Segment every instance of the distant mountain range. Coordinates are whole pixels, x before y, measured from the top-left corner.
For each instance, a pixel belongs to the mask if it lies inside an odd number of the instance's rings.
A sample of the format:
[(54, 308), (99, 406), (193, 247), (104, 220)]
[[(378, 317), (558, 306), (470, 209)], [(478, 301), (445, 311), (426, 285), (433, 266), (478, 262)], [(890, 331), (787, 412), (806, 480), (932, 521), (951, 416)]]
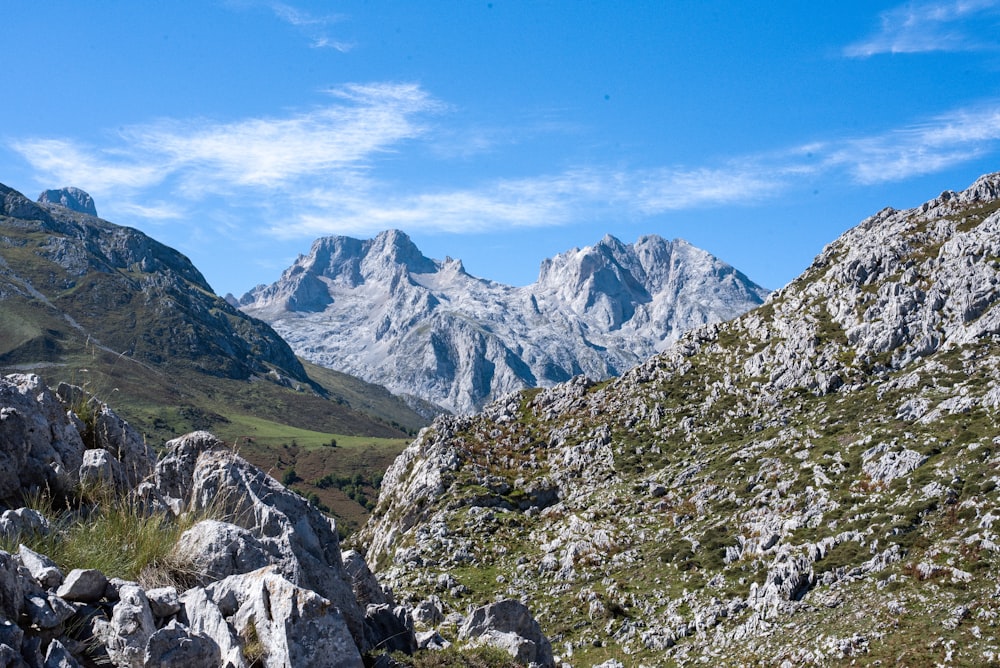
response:
[(762, 303), (768, 292), (725, 263), (682, 240), (670, 241), (647, 235), (628, 245), (609, 235), (593, 246), (572, 250), (543, 261), (537, 282), (526, 287), (513, 287), (468, 275), (460, 260), (427, 259), (404, 233), (392, 229), (366, 241), (342, 236), (318, 239), (272, 286), (260, 285), (233, 302), (247, 313), (270, 323), (302, 358), (381, 384), (398, 394), (427, 401), (455, 413), (474, 412), (490, 400), (519, 389), (552, 385), (582, 374), (597, 380), (617, 375), (678, 340), (680, 334), (696, 326), (730, 319)]

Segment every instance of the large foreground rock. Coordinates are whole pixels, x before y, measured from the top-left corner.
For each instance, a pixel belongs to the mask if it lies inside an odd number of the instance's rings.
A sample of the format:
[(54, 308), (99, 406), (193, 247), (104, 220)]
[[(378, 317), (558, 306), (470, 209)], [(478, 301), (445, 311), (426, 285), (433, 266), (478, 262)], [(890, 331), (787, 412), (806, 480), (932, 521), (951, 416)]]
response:
[(520, 663), (535, 664), (544, 667), (554, 666), (552, 649), (548, 640), (526, 606), (519, 601), (505, 600), (475, 609), (459, 631), (459, 638), (497, 647), (505, 650)]
[[(103, 480), (97, 470), (105, 471), (104, 481), (113, 482), (119, 490), (132, 488), (152, 472), (156, 454), (144, 442), (141, 436), (105, 404), (85, 397), (81, 389), (62, 384), (56, 394), (46, 387), (39, 376), (31, 374), (13, 374), (0, 379), (0, 503), (16, 508), (24, 495), (44, 492), (57, 495), (70, 495), (80, 482), (81, 466), (90, 480)], [(72, 411), (86, 404), (90, 422), (86, 424)], [(85, 466), (84, 456), (87, 449), (100, 450), (105, 454), (92, 453)]]
[[(258, 568), (263, 558), (289, 581), (330, 601), (343, 617), (361, 651), (369, 649), (364, 630), (364, 614), (356, 599), (342, 562), (339, 539), (334, 521), (324, 515), (299, 496), (287, 490), (276, 481), (229, 450), (218, 439), (206, 432), (196, 432), (167, 443), (167, 453), (156, 468), (156, 481), (160, 491), (173, 508), (209, 512), (228, 518), (229, 524), (241, 527), (250, 534), (242, 539), (247, 549), (238, 548), (226, 566), (233, 570)], [(218, 525), (217, 530), (232, 533), (232, 529)]]
[(185, 596), (187, 613), (196, 628), (207, 628), (211, 624), (218, 624), (219, 615), (226, 619), (247, 652), (247, 648), (256, 646), (258, 652), (266, 656), (265, 665), (310, 668), (361, 668), (363, 664), (360, 653), (343, 616), (331, 602), (312, 591), (297, 587), (279, 574), (276, 567), (271, 566), (246, 574), (232, 576), (206, 587), (204, 596)]

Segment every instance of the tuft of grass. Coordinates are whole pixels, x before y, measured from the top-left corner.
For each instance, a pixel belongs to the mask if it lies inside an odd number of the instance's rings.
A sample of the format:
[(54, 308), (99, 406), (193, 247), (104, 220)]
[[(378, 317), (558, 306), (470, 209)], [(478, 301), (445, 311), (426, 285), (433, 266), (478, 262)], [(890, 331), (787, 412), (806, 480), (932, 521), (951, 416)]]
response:
[(40, 497), (30, 500), (29, 505), (49, 519), (50, 529), (47, 533), (30, 533), (0, 539), (0, 549), (15, 552), (20, 544), (49, 557), (65, 572), (78, 568), (99, 570), (107, 576), (138, 582), (148, 587), (171, 584), (186, 588), (184, 584), (191, 581), (191, 569), (184, 558), (176, 553), (174, 548), (181, 534), (211, 513), (189, 513), (177, 518), (160, 514), (148, 514), (132, 499), (114, 496), (110, 491), (93, 488), (80, 492), (80, 504), (73, 509), (58, 510), (48, 497)]
[(243, 644), (242, 647), (243, 654), (250, 668), (262, 668), (266, 665), (267, 649), (260, 637), (256, 627), (255, 619), (251, 618), (243, 630), (240, 635)]

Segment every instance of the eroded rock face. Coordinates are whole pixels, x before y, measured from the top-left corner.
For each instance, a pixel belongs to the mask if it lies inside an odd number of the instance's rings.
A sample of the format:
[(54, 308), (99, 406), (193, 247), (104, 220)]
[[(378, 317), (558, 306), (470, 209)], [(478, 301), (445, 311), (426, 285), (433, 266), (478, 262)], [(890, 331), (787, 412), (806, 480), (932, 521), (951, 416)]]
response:
[(216, 605), (224, 616), (231, 617), (233, 627), (245, 643), (256, 637), (266, 651), (266, 665), (313, 667), (360, 668), (364, 665), (345, 618), (335, 606), (313, 591), (297, 587), (277, 573), (276, 568), (272, 566), (245, 574), (232, 576), (206, 587), (207, 597)]
[(221, 665), (220, 648), (210, 637), (191, 633), (188, 628), (174, 620), (151, 635), (146, 645), (144, 656), (144, 665), (166, 668), (215, 668)]
[(232, 575), (250, 572), (268, 565), (275, 554), (264, 545), (249, 531), (233, 524), (212, 520), (203, 520), (181, 535), (175, 551), (181, 559), (191, 564), (197, 573), (202, 586)]
[(105, 625), (99, 635), (102, 636), (110, 658), (114, 665), (120, 668), (142, 668), (145, 664), (145, 655), (147, 642), (156, 631), (156, 627), (146, 594), (138, 585), (129, 583), (119, 588), (118, 593), (119, 599), (114, 607), (110, 622)]
[(197, 432), (168, 442), (165, 456), (157, 466), (156, 478), (161, 492), (171, 506), (197, 511), (211, 510), (228, 518), (230, 524), (245, 530), (249, 535), (219, 525), (206, 532), (201, 544), (224, 542), (211, 537), (211, 531), (231, 534), (240, 541), (233, 552), (214, 552), (205, 565), (224, 569), (243, 569), (258, 565), (262, 560), (275, 565), (282, 575), (302, 588), (311, 590), (331, 601), (343, 616), (360, 647), (367, 649), (363, 627), (364, 614), (358, 604), (345, 573), (341, 556), (339, 538), (333, 521), (308, 504), (302, 497), (288, 491), (277, 482), (226, 448), (209, 433)]
[(84, 401), (82, 390), (63, 384), (55, 394), (46, 387), (39, 376), (14, 374), (0, 379), (0, 501), (16, 506), (22, 493), (69, 494), (80, 483), (82, 474), (89, 482), (107, 481), (119, 490), (129, 489), (150, 473), (156, 456), (138, 434), (106, 405), (90, 398), (91, 424), (84, 424), (71, 410), (80, 408), (77, 399)]
[(44, 384), (39, 376), (14, 374), (0, 380), (0, 500), (14, 500), (21, 490), (49, 489), (57, 493), (67, 493), (77, 481), (85, 447), (77, 424), (67, 416), (67, 408)]

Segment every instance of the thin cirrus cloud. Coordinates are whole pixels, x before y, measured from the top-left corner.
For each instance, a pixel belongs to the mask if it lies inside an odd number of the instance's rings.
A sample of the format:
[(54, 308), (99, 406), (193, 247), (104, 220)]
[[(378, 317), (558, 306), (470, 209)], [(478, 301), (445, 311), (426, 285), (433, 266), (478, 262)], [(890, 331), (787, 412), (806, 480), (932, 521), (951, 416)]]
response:
[(351, 42), (331, 36), (331, 27), (347, 20), (346, 16), (339, 14), (327, 14), (317, 15), (301, 9), (287, 3), (274, 0), (225, 0), (225, 4), (231, 9), (242, 10), (249, 8), (263, 8), (270, 11), (277, 19), (286, 24), (291, 26), (307, 39), (311, 48), (332, 48), (343, 53), (350, 51), (356, 46)]
[(425, 133), (420, 117), (438, 109), (440, 105), (415, 84), (382, 84), (349, 85), (329, 92), (339, 100), (334, 104), (284, 118), (251, 119), (228, 123), (197, 121), (164, 121), (126, 128), (115, 135), (114, 146), (103, 148), (84, 147), (68, 139), (21, 139), (10, 143), (48, 182), (77, 184), (96, 194), (121, 196), (172, 183), (183, 197), (196, 198), (252, 187), (274, 190), (294, 190), (297, 183), (320, 176), (338, 181), (349, 181), (353, 172), (366, 170), (376, 155), (394, 150), (402, 142)]
[(999, 48), (1000, 41), (996, 38), (1000, 13), (1000, 0), (952, 0), (948, 2), (924, 2), (908, 3), (880, 14), (880, 29), (870, 37), (845, 47), (844, 54), (849, 57), (870, 57), (878, 54), (921, 53), (939, 51), (973, 51)]
[(834, 179), (863, 186), (898, 181), (943, 170), (1000, 149), (1000, 101), (974, 108), (960, 109), (880, 134), (813, 142), (798, 147), (731, 160), (721, 166), (630, 169), (586, 168), (529, 178), (500, 180), (469, 189), (410, 194), (393, 193), (377, 182), (365, 182), (366, 191), (314, 191), (299, 204), (292, 219), (270, 229), (271, 234), (286, 237), (313, 237), (331, 234), (373, 234), (388, 227), (461, 233), (510, 228), (561, 225), (608, 215), (639, 217), (712, 206), (749, 204), (773, 200), (802, 178)]
[(348, 52), (354, 47), (353, 43), (331, 37), (328, 32), (329, 26), (343, 21), (344, 17), (340, 15), (330, 15), (316, 16), (287, 4), (279, 2), (273, 2), (268, 5), (272, 11), (278, 18), (300, 30), (310, 41), (310, 46), (314, 48), (332, 48), (343, 53)]
[[(112, 203), (103, 207), (111, 213), (157, 221), (198, 211), (200, 220), (243, 207), (259, 209), (246, 223), (278, 237), (312, 237), (330, 234), (377, 232), (388, 227), (455, 232), (562, 225), (608, 216), (638, 218), (703, 207), (764, 202), (778, 197), (801, 178), (835, 179), (862, 185), (901, 180), (933, 172), (1000, 150), (1000, 100), (953, 111), (880, 134), (820, 141), (767, 154), (739, 156), (715, 165), (627, 168), (594, 165), (518, 178), (489, 175), (466, 187), (432, 186), (417, 190), (380, 173), (380, 155), (403, 155), (408, 147), (431, 148), (447, 131), (432, 119), (447, 107), (416, 84), (376, 83), (348, 85), (332, 91), (335, 102), (312, 110), (279, 117), (227, 122), (165, 121), (122, 129), (107, 147), (87, 147), (67, 139), (22, 139), (11, 144), (34, 168), (41, 182), (78, 185)], [(282, 225), (268, 227), (263, 212)]]
[(431, 231), (457, 233), (474, 233), (490, 230), (564, 225), (610, 215), (647, 216), (699, 207), (758, 201), (770, 196), (784, 186), (778, 179), (763, 176), (748, 164), (692, 170), (662, 168), (624, 171), (598, 168), (574, 169), (561, 173), (518, 179), (504, 179), (475, 188), (394, 196), (384, 193), (361, 196), (339, 192), (313, 193), (302, 201), (308, 203), (291, 222), (285, 221), (269, 230), (274, 235), (289, 238), (301, 237), (308, 238), (333, 234), (372, 234), (390, 227), (401, 227), (410, 231)]
[(827, 171), (844, 169), (855, 182), (865, 185), (896, 181), (932, 173), (993, 153), (1000, 148), (1000, 101), (973, 108), (958, 109), (909, 126), (882, 134), (817, 145), (814, 150), (821, 155), (820, 169)]

